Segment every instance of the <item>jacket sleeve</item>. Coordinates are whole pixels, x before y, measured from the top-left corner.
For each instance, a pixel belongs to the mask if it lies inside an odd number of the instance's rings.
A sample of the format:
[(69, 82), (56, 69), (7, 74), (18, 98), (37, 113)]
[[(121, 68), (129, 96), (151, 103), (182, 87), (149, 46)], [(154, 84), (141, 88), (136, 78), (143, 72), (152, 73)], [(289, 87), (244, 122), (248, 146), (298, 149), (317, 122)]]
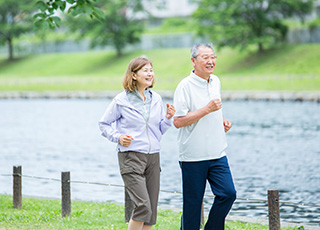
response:
[(121, 116), (121, 114), (119, 110), (119, 105), (116, 104), (115, 100), (113, 100), (107, 108), (100, 120), (99, 122), (99, 126), (101, 133), (101, 135), (105, 137), (112, 142), (118, 143), (119, 138), (121, 135), (118, 131), (118, 130), (113, 127), (112, 128), (112, 124), (118, 120)]
[(172, 126), (173, 122), (173, 118), (169, 119), (166, 116), (166, 110), (164, 108), (162, 100), (161, 101), (160, 105), (161, 109), (160, 113), (161, 119), (159, 125), (160, 130), (162, 134), (162, 135)]

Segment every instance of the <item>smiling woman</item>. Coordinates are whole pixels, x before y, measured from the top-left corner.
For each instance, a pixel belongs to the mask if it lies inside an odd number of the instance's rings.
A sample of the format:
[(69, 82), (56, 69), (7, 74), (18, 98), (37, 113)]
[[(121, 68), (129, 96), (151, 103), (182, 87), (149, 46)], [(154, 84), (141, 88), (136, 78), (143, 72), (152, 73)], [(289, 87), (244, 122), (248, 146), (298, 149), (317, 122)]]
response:
[(154, 83), (154, 77), (153, 66), (151, 61), (145, 58), (136, 58), (131, 61), (124, 76), (122, 81), (124, 90), (133, 91), (138, 90), (141, 95), (143, 96), (143, 91), (147, 88), (152, 88)]
[[(133, 213), (128, 225), (128, 229), (133, 230), (150, 230), (152, 225), (156, 225), (157, 213), (157, 208), (160, 185), (160, 142), (162, 135), (172, 126), (172, 118), (175, 112), (174, 106), (168, 104), (165, 112), (161, 96), (150, 90), (154, 82), (154, 75), (152, 63), (149, 59), (139, 57), (130, 61), (122, 81), (125, 91), (116, 96), (106, 110), (99, 123), (101, 134), (112, 142), (118, 143), (117, 147), (120, 172), (127, 192), (134, 205)], [(116, 123), (116, 128), (112, 125)]]
[(132, 73), (132, 78), (136, 83), (135, 82), (138, 91), (141, 96), (145, 99), (143, 93), (143, 91), (149, 87), (150, 88), (154, 87), (153, 86), (154, 80), (154, 75), (153, 68), (150, 62), (141, 69)]

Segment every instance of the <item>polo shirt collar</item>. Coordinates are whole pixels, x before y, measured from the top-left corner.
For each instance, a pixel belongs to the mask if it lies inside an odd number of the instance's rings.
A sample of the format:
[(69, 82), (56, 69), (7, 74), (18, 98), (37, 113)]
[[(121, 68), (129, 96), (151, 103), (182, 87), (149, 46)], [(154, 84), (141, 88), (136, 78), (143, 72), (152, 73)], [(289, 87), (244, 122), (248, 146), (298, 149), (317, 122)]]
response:
[[(202, 84), (208, 84), (208, 81), (200, 77), (194, 73), (194, 70), (192, 70), (190, 75), (192, 79), (193, 79), (199, 83)], [(211, 83), (213, 80), (212, 75), (210, 75), (209, 79), (209, 83)]]

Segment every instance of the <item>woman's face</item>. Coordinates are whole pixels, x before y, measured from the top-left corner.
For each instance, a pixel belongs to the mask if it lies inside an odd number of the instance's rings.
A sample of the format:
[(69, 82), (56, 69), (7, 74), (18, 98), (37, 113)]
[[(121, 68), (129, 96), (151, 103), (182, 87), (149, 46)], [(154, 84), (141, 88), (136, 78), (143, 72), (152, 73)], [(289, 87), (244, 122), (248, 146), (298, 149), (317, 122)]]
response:
[(141, 68), (138, 72), (133, 74), (133, 79), (136, 80), (136, 85), (138, 90), (141, 89), (143, 90), (152, 85), (154, 76), (153, 68), (152, 68), (151, 64), (147, 64)]

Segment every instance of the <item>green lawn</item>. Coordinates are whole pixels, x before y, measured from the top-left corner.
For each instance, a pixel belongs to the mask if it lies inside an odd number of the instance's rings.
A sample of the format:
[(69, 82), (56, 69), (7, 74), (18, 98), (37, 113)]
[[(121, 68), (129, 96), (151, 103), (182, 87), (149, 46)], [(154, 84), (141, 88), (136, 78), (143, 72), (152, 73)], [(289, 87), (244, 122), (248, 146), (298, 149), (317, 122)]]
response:
[[(124, 206), (108, 202), (101, 203), (77, 201), (72, 201), (72, 212), (70, 217), (64, 218), (61, 217), (61, 202), (58, 200), (51, 200), (27, 198), (23, 198), (23, 209), (21, 210), (12, 208), (12, 197), (8, 195), (0, 195), (0, 229), (16, 230), (37, 229), (49, 230), (54, 229), (71, 229), (75, 230), (94, 229), (123, 230), (127, 229), (127, 225), (124, 221)], [(170, 210), (160, 209), (158, 213), (157, 224), (151, 229), (156, 230), (177, 230), (180, 226), (180, 219), (181, 213)], [(227, 221), (226, 230), (267, 230), (268, 226), (263, 225), (230, 221)], [(293, 228), (289, 227), (280, 229), (292, 230), (295, 229), (304, 229), (297, 227)]]
[[(185, 47), (176, 49), (138, 50), (125, 53), (122, 57), (118, 58), (111, 51), (72, 53), (58, 53), (28, 56), (11, 62), (6, 61), (4, 56), (0, 56), (0, 91), (18, 91), (75, 90), (122, 90), (121, 79), (130, 60), (141, 55), (145, 55), (153, 61), (156, 78), (155, 90), (174, 90), (181, 79), (188, 75), (192, 69), (189, 50)], [(307, 45), (286, 46), (268, 51), (261, 55), (249, 50), (241, 52), (227, 48), (215, 51), (218, 57), (215, 73), (220, 77), (223, 90), (282, 90), (305, 91), (320, 91), (320, 44), (309, 44)]]

